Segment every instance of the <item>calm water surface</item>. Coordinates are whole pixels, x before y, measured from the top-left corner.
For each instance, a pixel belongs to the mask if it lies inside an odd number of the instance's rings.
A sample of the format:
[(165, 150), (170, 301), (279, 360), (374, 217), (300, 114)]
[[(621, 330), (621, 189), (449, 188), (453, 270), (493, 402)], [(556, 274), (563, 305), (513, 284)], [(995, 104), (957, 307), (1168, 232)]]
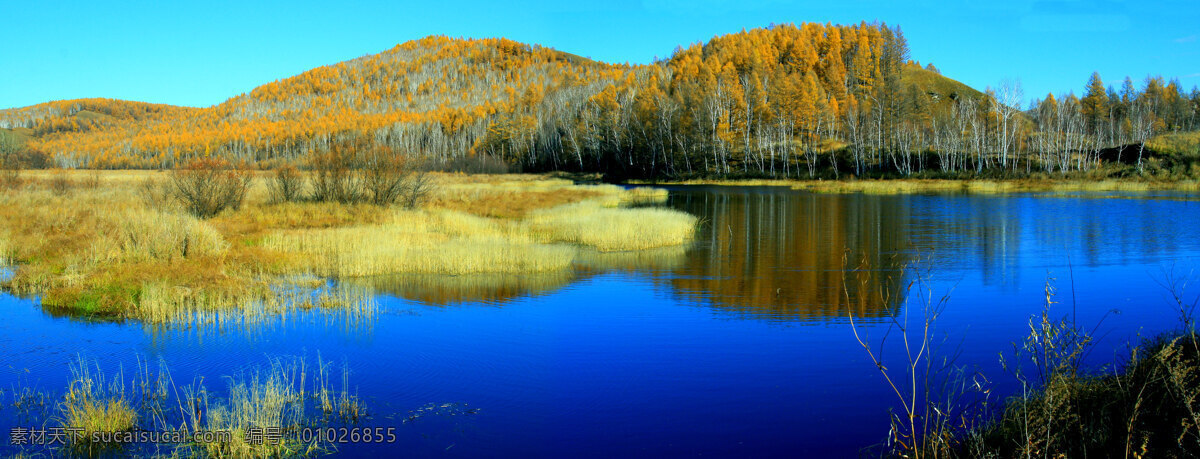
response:
[[(672, 187), (669, 206), (700, 216), (704, 222), (693, 247), (636, 254), (584, 254), (577, 273), (545, 276), (457, 278), (413, 277), (368, 280), (380, 294), (377, 314), (351, 321), (304, 313), (249, 327), (151, 327), (136, 323), (93, 323), (47, 313), (33, 300), (0, 295), (0, 386), (62, 391), (69, 375), (68, 365), (82, 356), (108, 369), (133, 368), (138, 359), (165, 360), (177, 382), (199, 377), (214, 382), (275, 356), (296, 355), (348, 363), (352, 382), (373, 416), (363, 425), (399, 427), (395, 445), (343, 445), (341, 452), (360, 456), (391, 447), (416, 456), (791, 456), (800, 455), (853, 456), (887, 436), (887, 410), (897, 402), (850, 332), (849, 312), (875, 337), (884, 331), (888, 315), (918, 310), (920, 299), (904, 287), (916, 278), (909, 266), (921, 266), (929, 293), (951, 298), (937, 326), (961, 352), (956, 362), (987, 374), (997, 394), (1010, 394), (1019, 386), (1000, 368), (998, 356), (1026, 334), (1029, 318), (1042, 310), (1044, 284), (1053, 277), (1060, 292), (1055, 314), (1076, 313), (1079, 324), (1098, 325), (1099, 345), (1089, 357), (1094, 366), (1123, 359), (1129, 340), (1174, 328), (1177, 316), (1159, 283), (1169, 271), (1181, 276), (1200, 266), (1199, 202), (1186, 195), (1166, 193), (1118, 194), (905, 195), (815, 194), (772, 188)], [(0, 408), (0, 437), (22, 421), (12, 408)], [(412, 412), (432, 403), (453, 408), (401, 424)]]

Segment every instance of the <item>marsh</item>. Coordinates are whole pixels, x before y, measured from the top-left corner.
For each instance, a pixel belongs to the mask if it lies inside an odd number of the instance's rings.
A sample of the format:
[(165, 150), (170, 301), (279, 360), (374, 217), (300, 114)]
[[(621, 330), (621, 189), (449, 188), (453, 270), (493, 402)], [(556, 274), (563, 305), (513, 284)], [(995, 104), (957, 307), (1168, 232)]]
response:
[[(44, 309), (37, 297), (3, 296), (7, 318), (0, 323), (0, 370), (12, 387), (33, 387), (53, 393), (69, 381), (68, 365), (83, 355), (110, 372), (161, 359), (177, 381), (237, 375), (269, 356), (321, 356), (349, 367), (348, 381), (367, 413), (356, 425), (396, 427), (396, 443), (340, 444), (340, 452), (363, 454), (400, 447), (417, 455), (733, 455), (851, 455), (885, 440), (894, 399), (849, 331), (848, 313), (868, 330), (883, 332), (887, 317), (914, 307), (916, 297), (906, 293), (913, 266), (922, 266), (932, 295), (950, 295), (938, 329), (957, 350), (957, 362), (989, 376), (994, 393), (1004, 397), (1020, 390), (996, 358), (1027, 332), (1030, 317), (1042, 310), (1044, 285), (1052, 278), (1061, 294), (1054, 313), (1075, 314), (1079, 323), (1098, 324), (1101, 337), (1087, 364), (1097, 367), (1117, 361), (1130, 340), (1174, 327), (1178, 317), (1158, 283), (1171, 273), (1188, 273), (1200, 257), (1200, 236), (1191, 230), (1200, 203), (1190, 193), (1165, 191), (890, 194), (818, 193), (781, 187), (670, 186), (651, 210), (692, 215), (699, 223), (687, 244), (634, 251), (573, 250), (567, 270), (473, 274), (405, 273), (342, 278), (313, 288), (327, 293), (370, 297), (369, 314), (317, 307), (280, 309), (251, 321), (153, 321), (131, 316), (115, 321)], [(33, 422), (12, 408), (18, 392), (6, 390), (0, 430)], [(212, 220), (227, 237), (231, 223)]]

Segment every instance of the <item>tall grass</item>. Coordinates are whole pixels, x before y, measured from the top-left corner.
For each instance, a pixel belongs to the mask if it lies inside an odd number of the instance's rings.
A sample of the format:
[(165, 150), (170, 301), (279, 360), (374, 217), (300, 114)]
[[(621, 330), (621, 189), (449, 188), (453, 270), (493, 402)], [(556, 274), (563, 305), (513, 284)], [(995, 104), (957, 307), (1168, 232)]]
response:
[(171, 260), (177, 258), (220, 255), (229, 247), (221, 234), (211, 226), (190, 215), (138, 209), (128, 211), (110, 213), (100, 217), (102, 225), (114, 229), (97, 239), (91, 248), (94, 263), (110, 263), (121, 261)]
[[(267, 175), (240, 171), (231, 175), (245, 201), (204, 220), (193, 216), (171, 194), (171, 174), (144, 171), (60, 171), (51, 173), (32, 171), (31, 186), (0, 195), (0, 257), (16, 265), (12, 277), (0, 280), (0, 287), (21, 294), (37, 294), (45, 306), (99, 317), (138, 318), (152, 324), (260, 322), (269, 313), (289, 314), (306, 308), (369, 318), (362, 301), (320, 300), (341, 307), (311, 308), (312, 301), (288, 297), (288, 278), (297, 275), (348, 277), (401, 274), (458, 275), (485, 273), (512, 275), (569, 271), (581, 250), (604, 251), (639, 250), (689, 242), (695, 219), (679, 212), (621, 206), (665, 200), (664, 190), (628, 189), (612, 185), (576, 185), (572, 181), (534, 176), (468, 176), (457, 174), (429, 174), (438, 184), (429, 203), (417, 211), (356, 203), (288, 201)], [(80, 183), (81, 179), (96, 184), (63, 195), (42, 183), (58, 178)], [(288, 171), (284, 180), (290, 188), (298, 178)], [(220, 175), (230, 171), (218, 168), (212, 173)]]
[(463, 275), (486, 273), (540, 273), (570, 268), (579, 245), (603, 251), (638, 250), (684, 244), (692, 240), (697, 219), (683, 212), (652, 208), (609, 208), (598, 202), (585, 202), (536, 211), (527, 219), (516, 221), (499, 221), (456, 212), (396, 211), (391, 221), (386, 224), (315, 230), (302, 230), (279, 233), (265, 239), (265, 247), (293, 254), (308, 261), (307, 266), (318, 276), (353, 277), (411, 273)]
[(201, 290), (197, 291), (156, 282), (144, 285), (141, 291), (141, 300), (138, 318), (149, 324), (184, 324), (194, 326), (256, 325), (305, 311), (316, 310), (328, 315), (340, 314), (353, 321), (369, 320), (373, 318), (377, 308), (372, 291), (348, 285), (335, 285), (316, 288), (299, 285), (291, 285), (280, 281), (259, 291), (227, 293)]
[(506, 231), (504, 227), (461, 214), (433, 214), (422, 212), (399, 211), (388, 224), (321, 230), (301, 230), (269, 237), (264, 245), (274, 249), (297, 254), (310, 261), (308, 265), (318, 276), (351, 277), (406, 273), (449, 274), (455, 275), (481, 273), (524, 273), (560, 270), (569, 267), (574, 253), (571, 247), (535, 243), (520, 234)]
[[(1168, 288), (1180, 312), (1182, 329), (1134, 344), (1129, 359), (1120, 367), (1107, 366), (1094, 370), (1084, 368), (1083, 361), (1092, 348), (1094, 330), (1085, 329), (1073, 320), (1074, 313), (1058, 309), (1053, 278), (1045, 284), (1043, 312), (1029, 320), (1029, 333), (1015, 345), (1011, 357), (1002, 356), (1001, 363), (1020, 382), (1021, 392), (1008, 397), (995, 419), (989, 411), (990, 387), (982, 376), (963, 378), (943, 371), (953, 365), (954, 355), (939, 355), (930, 338), (941, 306), (917, 313), (922, 319), (910, 327), (906, 319), (895, 321), (889, 329), (897, 332), (890, 339), (899, 342), (899, 356), (884, 360), (882, 342), (873, 344), (852, 320), (853, 332), (900, 401), (903, 409), (895, 414), (884, 454), (896, 457), (1200, 457), (1200, 339), (1192, 319), (1200, 297), (1184, 297), (1186, 283), (1170, 278), (1163, 285)], [(961, 397), (972, 391), (979, 392), (975, 397)], [(912, 285), (923, 283), (919, 275)]]
[[(193, 423), (195, 430), (216, 431), (232, 433), (228, 441), (204, 443), (198, 445), (206, 455), (216, 457), (254, 457), (307, 455), (319, 450), (322, 446), (314, 441), (306, 443), (296, 435), (296, 431), (307, 424), (305, 380), (308, 376), (303, 360), (289, 360), (273, 359), (268, 367), (248, 370), (239, 377), (227, 377), (228, 395), (225, 400), (209, 405), (205, 399), (206, 416), (201, 416)], [(280, 437), (256, 441), (251, 439), (252, 430), (280, 432)]]
[[(208, 384), (202, 376), (183, 384), (177, 384), (165, 362), (159, 362), (157, 371), (152, 371), (148, 362), (139, 359), (135, 371), (127, 373), (124, 369), (105, 374), (98, 362), (80, 358), (71, 365), (71, 378), (62, 394), (20, 388), (27, 398), (57, 399), (59, 403), (40, 411), (30, 404), (17, 406), (32, 419), (44, 416), (64, 428), (66, 444), (63, 450), (28, 450), (21, 453), (92, 456), (247, 457), (287, 457), (328, 453), (336, 450), (336, 443), (318, 436), (305, 441), (299, 429), (354, 425), (366, 415), (366, 408), (353, 389), (348, 364), (336, 366), (318, 356), (316, 366), (309, 365), (304, 357), (284, 356), (269, 359), (265, 365), (251, 366), (239, 372), (217, 379), (221, 384)], [(137, 430), (155, 432), (216, 433), (184, 444), (141, 444), (122, 441), (120, 433)]]
[(591, 247), (601, 251), (619, 251), (640, 250), (685, 244), (692, 240), (698, 219), (690, 214), (674, 210), (658, 208), (607, 208), (593, 202), (584, 202), (535, 212), (530, 218), (531, 229), (534, 234), (551, 242), (564, 242)]
[(137, 426), (138, 414), (132, 407), (125, 390), (125, 382), (122, 374), (108, 379), (98, 368), (81, 359), (71, 368), (72, 378), (68, 390), (59, 405), (61, 425), (73, 433), (67, 438), (73, 448), (84, 449), (92, 453), (115, 446), (110, 439), (105, 439), (103, 433), (114, 433), (128, 431)]
[(9, 238), (6, 233), (0, 230), (0, 268), (7, 267), (11, 262), (13, 255), (13, 249)]

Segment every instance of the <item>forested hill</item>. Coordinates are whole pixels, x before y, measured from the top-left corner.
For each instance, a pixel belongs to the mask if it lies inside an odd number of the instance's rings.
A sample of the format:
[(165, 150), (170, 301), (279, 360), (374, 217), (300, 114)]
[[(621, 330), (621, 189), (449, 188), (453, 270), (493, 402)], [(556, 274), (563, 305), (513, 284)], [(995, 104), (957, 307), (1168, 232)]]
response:
[[(1125, 103), (1118, 92), (1101, 128), (1095, 99), (1087, 104), (1071, 96), (1053, 106), (1053, 115), (1032, 116), (1012, 108), (1011, 92), (981, 93), (912, 62), (901, 29), (866, 23), (849, 26), (811, 24), (775, 26), (716, 37), (708, 42), (677, 49), (669, 59), (644, 66), (601, 63), (556, 50), (499, 39), (459, 39), (431, 37), (404, 43), (381, 53), (322, 67), (268, 84), (209, 108), (187, 108), (103, 99), (62, 101), (0, 111), (1, 147), (47, 157), (62, 167), (173, 167), (196, 156), (215, 155), (265, 164), (299, 161), (339, 140), (356, 136), (443, 164), (487, 155), (523, 169), (600, 171), (620, 176), (746, 175), (795, 176), (882, 172), (915, 173), (930, 167), (945, 171), (979, 168), (1083, 168), (1099, 161), (1100, 145), (1129, 142), (1153, 133), (1195, 127), (1194, 104), (1175, 84), (1157, 83), (1153, 114), (1131, 109), (1141, 100), (1138, 90)], [(1171, 93), (1192, 111), (1189, 119), (1171, 98)]]

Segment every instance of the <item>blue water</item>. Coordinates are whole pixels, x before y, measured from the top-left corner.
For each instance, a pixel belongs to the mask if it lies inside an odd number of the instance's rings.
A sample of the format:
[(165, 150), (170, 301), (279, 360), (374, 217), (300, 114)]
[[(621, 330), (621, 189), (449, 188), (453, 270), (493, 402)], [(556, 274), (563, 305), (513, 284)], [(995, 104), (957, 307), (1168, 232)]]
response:
[[(364, 426), (397, 426), (398, 440), (393, 444), (340, 446), (345, 455), (366, 455), (377, 451), (418, 456), (853, 456), (887, 438), (888, 412), (898, 401), (850, 332), (849, 313), (873, 340), (883, 335), (890, 315), (919, 314), (921, 292), (949, 299), (935, 329), (958, 354), (955, 363), (986, 374), (997, 399), (1020, 390), (1014, 378), (1001, 368), (998, 358), (1026, 335), (1030, 318), (1041, 312), (1048, 278), (1059, 289), (1051, 315), (1072, 317), (1100, 337), (1087, 361), (1094, 368), (1126, 359), (1129, 341), (1175, 328), (1178, 315), (1160, 282), (1169, 277), (1200, 277), (1199, 202), (1175, 193), (868, 196), (816, 194), (771, 188), (674, 187), (668, 205), (700, 216), (704, 223), (693, 246), (646, 261), (593, 266), (571, 276), (520, 288), (466, 290), (458, 283), (439, 291), (435, 279), (418, 294), (379, 294), (379, 312), (365, 323), (346, 324), (311, 312), (260, 326), (154, 328), (136, 322), (96, 323), (50, 314), (32, 300), (0, 295), (0, 388), (28, 387), (61, 392), (69, 378), (69, 365), (82, 356), (110, 369), (134, 367), (138, 360), (165, 360), (177, 382), (203, 377), (219, 390), (221, 377), (285, 354), (343, 362), (352, 369), (351, 382), (371, 413)], [(432, 403), (467, 407), (403, 422), (410, 413)], [(0, 408), (0, 437), (12, 426), (27, 424), (12, 407)], [(904, 286), (920, 279), (915, 291)]]

